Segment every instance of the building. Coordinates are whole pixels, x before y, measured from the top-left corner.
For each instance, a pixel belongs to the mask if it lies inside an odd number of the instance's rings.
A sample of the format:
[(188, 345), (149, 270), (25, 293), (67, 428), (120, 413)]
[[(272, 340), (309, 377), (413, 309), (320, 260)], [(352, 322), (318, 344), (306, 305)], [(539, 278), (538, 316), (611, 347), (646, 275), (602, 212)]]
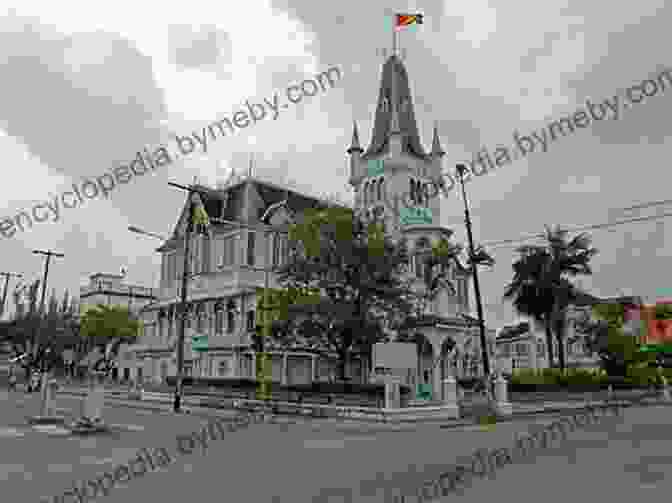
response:
[[(215, 189), (204, 187), (202, 202), (213, 223), (212, 237), (194, 236), (190, 246), (193, 277), (189, 282), (189, 308), (188, 329), (185, 339), (185, 373), (199, 376), (254, 377), (254, 355), (250, 335), (255, 323), (256, 289), (264, 285), (264, 270), (287, 260), (286, 237), (266, 231), (260, 219), (263, 214), (269, 216), (272, 225), (280, 225), (309, 208), (324, 207), (325, 203), (315, 198), (250, 176), (243, 180), (236, 178)], [(388, 231), (393, 238), (407, 237), (412, 245), (412, 259), (408, 267), (418, 289), (422, 284), (422, 259), (431, 252), (431, 245), (441, 238), (449, 239), (453, 232), (441, 226), (439, 198), (430, 199), (421, 187), (431, 183), (442, 184), (441, 166), (444, 153), (435, 127), (431, 151), (426, 152), (419, 139), (406, 68), (398, 56), (392, 56), (383, 64), (378, 103), (370, 145), (366, 150), (361, 148), (356, 123), (348, 153), (350, 160), (350, 183), (355, 193), (355, 210), (363, 214), (382, 211)], [(426, 342), (416, 378), (429, 380), (439, 390), (441, 379), (449, 373), (478, 373), (481, 366), (477, 332), (469, 318), (469, 271), (458, 260), (448, 272), (456, 287), (456, 293), (445, 289), (429, 308), (424, 319), (413, 328), (414, 334)], [(183, 261), (184, 231), (187, 220), (188, 200), (170, 238), (157, 251), (163, 255), (158, 301), (143, 310), (144, 336), (135, 350), (138, 359), (144, 362), (144, 375), (157, 382), (176, 372), (175, 346), (178, 328), (179, 286)], [(303, 347), (292, 352), (273, 352), (273, 381), (289, 383), (308, 382), (334, 376), (336, 360), (330, 356), (319, 356)], [(368, 379), (368, 361), (355, 357), (346, 372), (353, 380), (362, 382)], [(192, 352), (189, 341), (193, 334), (207, 335), (207, 351)], [(444, 349), (449, 338), (456, 344), (460, 358), (446, 358)], [(410, 195), (417, 212), (407, 210), (399, 200)], [(271, 274), (270, 286), (277, 287), (275, 277)], [(221, 220), (243, 223), (244, 228)]]
[[(372, 133), (368, 148), (362, 149), (356, 123), (354, 124), (351, 144), (347, 152), (350, 158), (350, 173), (349, 182), (355, 193), (355, 209), (363, 215), (377, 215), (384, 220), (387, 232), (394, 239), (408, 239), (410, 255), (409, 273), (415, 280), (414, 288), (423, 289), (423, 260), (431, 251), (431, 246), (441, 239), (450, 239), (454, 231), (440, 225), (441, 209), (439, 197), (430, 197), (428, 187), (437, 187), (445, 184), (442, 166), (445, 153), (441, 145), (438, 129), (434, 127), (430, 151), (425, 149), (419, 135), (408, 75), (404, 62), (395, 54), (388, 58), (383, 66)], [(457, 291), (444, 288), (433, 303), (429, 305), (425, 317), (413, 330), (421, 350), (418, 379), (433, 385), (434, 390), (441, 390), (441, 380), (448, 375), (465, 376), (482, 375), (479, 333), (470, 317), (469, 294), (470, 271), (457, 260), (447, 272)], [(490, 339), (494, 344), (494, 333), (488, 329)], [(451, 351), (446, 350), (451, 345), (455, 345)]]
[[(138, 285), (134, 285), (124, 282), (124, 275), (97, 273), (89, 276), (89, 284), (80, 287), (80, 316), (88, 309), (99, 305), (127, 307), (132, 315), (138, 317), (142, 309), (151, 303), (157, 301), (157, 292), (153, 289)], [(139, 365), (135, 359), (134, 352), (130, 350), (131, 345), (122, 345), (119, 350), (116, 368), (113, 369), (112, 378), (128, 380), (137, 378)], [(90, 359), (86, 357), (82, 363), (87, 365)]]
[[(520, 323), (516, 325), (503, 327), (497, 335), (497, 368), (506, 373), (516, 369), (532, 369), (536, 370), (549, 368), (545, 327), (542, 323), (533, 320)], [(588, 347), (586, 335), (577, 331), (576, 326), (577, 321), (585, 316), (592, 316), (592, 307), (598, 304), (611, 303), (619, 303), (627, 307), (643, 305), (641, 297), (618, 297), (601, 299), (588, 294), (582, 293), (566, 311), (565, 335), (564, 339), (566, 362), (567, 368), (576, 368), (597, 369), (600, 365), (600, 360), (597, 354), (593, 353)], [(554, 357), (557, 362), (558, 348), (557, 340), (553, 337), (553, 351)], [(626, 326), (626, 332), (636, 328)]]

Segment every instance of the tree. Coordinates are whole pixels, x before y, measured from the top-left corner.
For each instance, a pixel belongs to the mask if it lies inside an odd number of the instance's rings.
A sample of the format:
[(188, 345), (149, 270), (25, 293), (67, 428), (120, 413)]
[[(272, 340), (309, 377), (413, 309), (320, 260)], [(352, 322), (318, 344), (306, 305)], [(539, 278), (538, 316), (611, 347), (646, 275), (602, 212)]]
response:
[(592, 313), (583, 312), (575, 322), (576, 331), (585, 335), (588, 349), (597, 354), (601, 360), (601, 365), (608, 375), (622, 377), (626, 376), (629, 368), (650, 361), (655, 357), (651, 355), (640, 351), (640, 344), (636, 337), (624, 334), (623, 327), (625, 320), (625, 306), (619, 303), (609, 304), (605, 303), (593, 306)]
[(386, 331), (401, 325), (413, 307), (413, 293), (407, 288), (402, 276), (406, 269), (408, 260), (405, 241), (394, 242), (386, 235), (382, 223), (374, 221), (366, 222), (346, 207), (305, 211), (300, 222), (292, 226), (289, 237), (290, 261), (278, 271), (279, 283), (287, 293), (286, 312), (276, 325), (275, 339), (284, 347), (299, 346), (311, 348), (315, 352), (337, 353), (340, 379), (344, 379), (348, 357), (356, 350), (370, 354), (373, 344), (387, 339)]
[(111, 371), (120, 346), (125, 343), (132, 343), (139, 334), (140, 322), (133, 317), (127, 307), (98, 305), (96, 307), (90, 308), (83, 313), (80, 330), (80, 334), (83, 339), (91, 341), (91, 347), (102, 350), (99, 359), (93, 363), (93, 370), (104, 372), (106, 376)]
[(78, 338), (76, 334), (78, 322), (74, 302), (70, 302), (67, 290), (60, 306), (54, 290), (52, 293), (45, 312), (40, 312), (38, 305), (39, 279), (27, 288), (14, 290), (13, 297), (15, 308), (13, 319), (9, 321), (3, 339), (11, 346), (15, 360), (25, 369), (27, 379), (33, 371), (48, 372), (61, 363), (63, 350), (75, 344)]
[(567, 241), (567, 232), (559, 227), (552, 229), (546, 227), (546, 245), (521, 246), (517, 250), (521, 257), (513, 264), (514, 276), (512, 282), (505, 288), (504, 299), (513, 300), (514, 308), (521, 314), (525, 314), (544, 324), (548, 350), (549, 365), (553, 367), (553, 330), (558, 344), (559, 367), (564, 371), (565, 367), (564, 337), (565, 325), (564, 321), (566, 308), (574, 302), (580, 291), (569, 279), (581, 275), (592, 275), (590, 260), (599, 252), (590, 246), (591, 238), (584, 232)]

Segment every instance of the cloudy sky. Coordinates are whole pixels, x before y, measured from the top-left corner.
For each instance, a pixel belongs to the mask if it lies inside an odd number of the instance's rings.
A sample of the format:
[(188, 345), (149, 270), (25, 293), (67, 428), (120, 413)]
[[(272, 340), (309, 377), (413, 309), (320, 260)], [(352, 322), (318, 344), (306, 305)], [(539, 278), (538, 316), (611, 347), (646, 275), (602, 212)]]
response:
[[(393, 12), (423, 12), (425, 24), (400, 35), (423, 143), (431, 145), (431, 127), (437, 120), (445, 151), (445, 170), (481, 149), (513, 144), (512, 133), (529, 134), (584, 106), (587, 99), (600, 103), (672, 66), (666, 43), (672, 11), (663, 0), (644, 0), (634, 3), (580, 2), (495, 1), (329, 2), (294, 0), (201, 3), (193, 10), (178, 4), (121, 0), (113, 2), (6, 0), (0, 8), (0, 149), (3, 159), (0, 183), (0, 219), (66, 191), (71, 185), (131, 162), (139, 150), (174, 144), (173, 134), (188, 135), (232, 114), (247, 100), (258, 103), (332, 66), (340, 67), (343, 77), (337, 88), (322, 92), (234, 134), (210, 143), (206, 152), (197, 150), (113, 190), (108, 198), (90, 199), (81, 208), (62, 210), (59, 222), (41, 223), (10, 238), (0, 237), (0, 271), (18, 272), (35, 279), (42, 274), (43, 258), (30, 253), (35, 247), (65, 253), (50, 269), (49, 287), (76, 290), (89, 274), (127, 269), (129, 281), (150, 286), (158, 282), (159, 262), (153, 239), (128, 233), (130, 224), (164, 235), (172, 230), (185, 195), (167, 185), (167, 181), (216, 183), (226, 178), (232, 168), (245, 169), (253, 152), (258, 176), (294, 183), (312, 194), (340, 192), (347, 198), (347, 154), (353, 119), (359, 123), (361, 141), (368, 146), (383, 60), (381, 49), (390, 49), (392, 39), (387, 20)], [(667, 199), (672, 176), (665, 176), (665, 145), (669, 145), (672, 89), (660, 89), (657, 94), (609, 119), (605, 119), (549, 144), (548, 152), (537, 151), (473, 180), (467, 185), (473, 211), (475, 239), (480, 242), (505, 240), (541, 231), (545, 223), (578, 226), (664, 212), (666, 208), (626, 214), (617, 209), (644, 202)], [(664, 219), (594, 231), (594, 244), (601, 252), (594, 261), (595, 274), (582, 285), (596, 295), (637, 294), (652, 298), (657, 290), (670, 288)], [(511, 279), (514, 246), (492, 248), (498, 265), (482, 275), (489, 324), (496, 327), (516, 317), (500, 298), (505, 284)], [(461, 201), (456, 190), (442, 201), (441, 223), (455, 230), (457, 240), (465, 240)]]

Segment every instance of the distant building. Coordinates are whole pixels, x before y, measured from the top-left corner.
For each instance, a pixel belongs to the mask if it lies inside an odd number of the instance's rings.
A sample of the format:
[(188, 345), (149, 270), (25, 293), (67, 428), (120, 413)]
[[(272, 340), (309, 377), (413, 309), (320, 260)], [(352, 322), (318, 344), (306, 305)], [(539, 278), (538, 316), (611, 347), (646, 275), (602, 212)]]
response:
[[(112, 274), (97, 273), (89, 276), (89, 284), (80, 287), (80, 316), (89, 309), (98, 305), (127, 307), (134, 317), (139, 317), (141, 310), (157, 300), (157, 290), (139, 285), (135, 285), (124, 282), (124, 276)], [(112, 373), (112, 379), (137, 379), (140, 364), (136, 361), (134, 353), (128, 349), (132, 345), (122, 345), (119, 350), (116, 367)], [(95, 355), (90, 354), (79, 364), (87, 367)]]

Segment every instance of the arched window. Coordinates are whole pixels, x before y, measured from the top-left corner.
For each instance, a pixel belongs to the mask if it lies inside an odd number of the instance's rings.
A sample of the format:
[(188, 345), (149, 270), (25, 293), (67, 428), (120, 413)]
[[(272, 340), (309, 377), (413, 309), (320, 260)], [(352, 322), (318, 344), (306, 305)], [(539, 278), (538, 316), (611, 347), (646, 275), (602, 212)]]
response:
[(375, 199), (375, 181), (372, 181), (369, 185), (370, 194), (369, 195), (369, 202), (373, 202)]
[(368, 182), (365, 182), (362, 187), (361, 193), (361, 197), (363, 205), (366, 205), (368, 202)]
[(227, 304), (227, 333), (233, 333), (235, 330), (235, 322), (236, 306), (232, 299)]
[(377, 190), (377, 200), (380, 201), (382, 200), (382, 178), (378, 180), (376, 184)]
[(415, 203), (415, 192), (414, 181), (415, 180), (411, 179), (409, 181), (409, 192), (410, 198), (413, 203)]
[(224, 331), (224, 304), (220, 301), (215, 304), (215, 334), (222, 334)]

